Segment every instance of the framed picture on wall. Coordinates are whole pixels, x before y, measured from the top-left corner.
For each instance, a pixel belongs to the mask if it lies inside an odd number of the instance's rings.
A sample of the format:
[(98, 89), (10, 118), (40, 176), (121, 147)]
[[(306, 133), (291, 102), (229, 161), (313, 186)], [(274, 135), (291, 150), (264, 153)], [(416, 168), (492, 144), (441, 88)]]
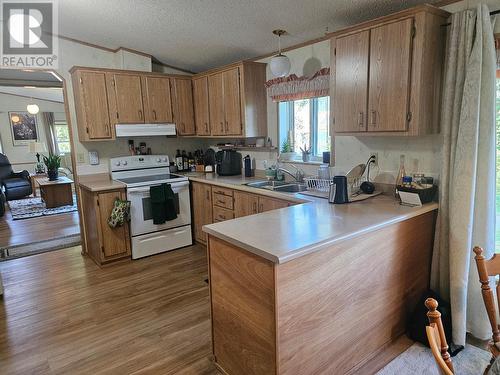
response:
[(33, 115), (27, 112), (8, 112), (10, 121), (10, 125), (12, 137), (13, 145), (16, 146), (24, 146), (29, 144), (30, 142), (38, 140), (38, 127), (36, 115)]

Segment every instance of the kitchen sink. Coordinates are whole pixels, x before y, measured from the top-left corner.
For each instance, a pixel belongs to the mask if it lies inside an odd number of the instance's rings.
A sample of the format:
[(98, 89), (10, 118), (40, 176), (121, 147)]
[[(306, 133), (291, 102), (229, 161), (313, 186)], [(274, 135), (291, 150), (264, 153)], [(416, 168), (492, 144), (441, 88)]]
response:
[(247, 186), (257, 188), (272, 190), (274, 190), (278, 187), (286, 185), (289, 185), (290, 183), (282, 181), (258, 181), (254, 182), (251, 182), (246, 184)]
[(293, 193), (302, 192), (307, 190), (307, 186), (303, 184), (297, 183), (293, 183), (286, 185), (278, 186), (274, 188), (274, 191), (287, 192)]
[(245, 184), (248, 186), (256, 188), (269, 190), (283, 192), (294, 193), (301, 192), (307, 190), (307, 188), (305, 184), (295, 182), (273, 181), (258, 181)]

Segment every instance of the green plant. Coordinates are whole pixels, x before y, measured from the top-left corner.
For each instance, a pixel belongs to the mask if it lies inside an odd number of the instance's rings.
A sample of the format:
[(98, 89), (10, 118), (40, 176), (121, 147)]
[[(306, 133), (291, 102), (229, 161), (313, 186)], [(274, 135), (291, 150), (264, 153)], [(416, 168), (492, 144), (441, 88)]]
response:
[(281, 153), (286, 153), (293, 152), (291, 145), (288, 139), (285, 139), (282, 144), (281, 147)]
[(47, 157), (48, 156), (43, 156), (43, 160), (45, 165), (46, 165), (48, 170), (58, 170), (59, 166), (60, 168), (61, 161), (61, 157), (58, 155), (50, 155)]

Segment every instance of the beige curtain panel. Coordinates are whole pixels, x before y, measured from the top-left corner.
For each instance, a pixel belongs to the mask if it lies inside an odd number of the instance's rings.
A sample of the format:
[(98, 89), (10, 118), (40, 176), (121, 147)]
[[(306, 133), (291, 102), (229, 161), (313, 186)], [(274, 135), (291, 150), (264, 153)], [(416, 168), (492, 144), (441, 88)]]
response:
[(492, 25), (488, 7), (479, 4), (475, 10), (467, 10), (452, 15), (447, 44), (441, 123), (443, 139), (443, 162), (440, 177), (440, 207), (438, 215), (430, 286), (451, 302), (453, 342), (458, 345), (465, 345), (466, 331), (481, 339), (485, 339), (492, 335), (481, 294), (481, 286), (473, 258), (472, 248), (477, 245), (485, 249), (487, 258), (492, 257), (495, 247), (495, 105), (496, 55)]

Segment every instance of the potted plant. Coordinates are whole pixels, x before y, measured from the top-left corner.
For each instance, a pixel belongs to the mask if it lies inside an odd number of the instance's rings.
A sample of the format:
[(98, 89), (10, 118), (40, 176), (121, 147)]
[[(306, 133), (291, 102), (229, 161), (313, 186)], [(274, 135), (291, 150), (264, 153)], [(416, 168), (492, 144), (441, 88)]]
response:
[(50, 181), (54, 181), (58, 179), (58, 170), (60, 166), (61, 160), (60, 156), (58, 155), (49, 155), (48, 157), (46, 156), (43, 157), (44, 162), (47, 167), (47, 172), (49, 180)]
[(302, 153), (302, 161), (305, 162), (309, 162), (310, 160), (311, 152), (311, 148), (307, 148), (307, 145), (304, 145), (304, 148), (300, 147), (300, 149)]
[(286, 161), (291, 160), (294, 158), (295, 153), (294, 153), (291, 145), (288, 139), (285, 139), (282, 144), (281, 146), (280, 153), (280, 160)]

